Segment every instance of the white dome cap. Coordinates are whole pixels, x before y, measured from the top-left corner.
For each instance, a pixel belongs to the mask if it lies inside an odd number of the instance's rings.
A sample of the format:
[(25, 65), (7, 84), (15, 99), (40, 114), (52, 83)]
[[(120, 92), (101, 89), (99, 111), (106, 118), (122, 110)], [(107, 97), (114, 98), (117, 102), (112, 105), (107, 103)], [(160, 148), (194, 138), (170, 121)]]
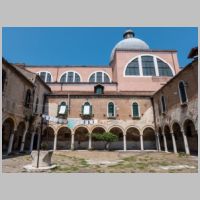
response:
[(114, 56), (115, 50), (119, 49), (120, 50), (145, 50), (149, 49), (149, 47), (145, 42), (140, 39), (136, 38), (134, 38), (134, 32), (131, 30), (127, 30), (123, 35), (124, 39), (117, 43), (113, 49), (112, 50), (110, 58), (110, 62), (112, 61)]

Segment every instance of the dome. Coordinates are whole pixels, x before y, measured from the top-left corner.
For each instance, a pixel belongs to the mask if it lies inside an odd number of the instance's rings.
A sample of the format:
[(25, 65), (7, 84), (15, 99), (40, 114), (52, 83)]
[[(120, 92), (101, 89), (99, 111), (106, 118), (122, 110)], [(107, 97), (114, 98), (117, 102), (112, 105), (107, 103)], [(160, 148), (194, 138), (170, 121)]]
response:
[(119, 49), (120, 50), (145, 50), (149, 49), (149, 47), (145, 42), (140, 39), (134, 37), (135, 35), (133, 31), (131, 30), (127, 30), (123, 35), (123, 37), (124, 39), (117, 43), (113, 49), (112, 50), (110, 58), (110, 62), (112, 61), (114, 56), (115, 50)]

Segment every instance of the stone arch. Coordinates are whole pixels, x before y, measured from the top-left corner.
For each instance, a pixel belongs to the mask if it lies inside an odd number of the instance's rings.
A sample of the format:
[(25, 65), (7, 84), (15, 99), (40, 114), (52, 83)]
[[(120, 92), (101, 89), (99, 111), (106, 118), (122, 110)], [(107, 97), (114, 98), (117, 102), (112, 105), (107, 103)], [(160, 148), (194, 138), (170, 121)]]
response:
[[(98, 150), (104, 150), (105, 146), (105, 142), (104, 141), (100, 141), (96, 140), (93, 136), (92, 139), (92, 145), (93, 149)], [(106, 132), (106, 128), (103, 126), (99, 125), (99, 126), (97, 125), (91, 129), (91, 133), (98, 133), (102, 134), (102, 133)]]
[(71, 136), (72, 132), (69, 128), (65, 126), (62, 126), (58, 129), (57, 134), (57, 142), (56, 149), (59, 150), (63, 150), (70, 149), (71, 147)]
[(190, 119), (186, 119), (183, 124), (183, 126), (184, 132), (187, 138), (188, 142), (189, 150), (190, 150), (190, 154), (194, 155), (198, 155), (198, 136), (197, 132), (195, 128), (195, 123)]
[(174, 134), (175, 139), (177, 148), (177, 152), (185, 152), (184, 142), (183, 137), (181, 130), (181, 126), (179, 122), (177, 121), (175, 121), (173, 122), (171, 128), (172, 126), (172, 131)]
[(149, 127), (145, 127), (143, 130), (143, 136), (144, 150), (155, 150), (157, 149), (156, 142), (156, 137), (154, 127), (153, 129), (150, 125)]
[(140, 138), (140, 130), (134, 126), (128, 126), (130, 127), (126, 128), (126, 140), (127, 150), (139, 150), (141, 149)]
[(171, 133), (170, 127), (167, 123), (164, 127), (164, 134), (166, 138), (167, 147), (168, 151), (173, 152), (173, 145)]
[(41, 147), (42, 149), (44, 144), (48, 150), (53, 150), (54, 143), (54, 139), (55, 135), (54, 134), (54, 130), (51, 126), (47, 126), (44, 130), (42, 134), (41, 141)]
[(91, 128), (91, 132), (95, 131), (94, 130), (94, 129), (99, 128), (106, 130), (104, 131), (107, 132), (107, 128), (105, 126), (101, 125), (97, 125), (99, 124), (96, 125)]
[(110, 132), (118, 136), (118, 141), (114, 142), (112, 142), (110, 146), (110, 150), (123, 150), (123, 141), (124, 129), (122, 127), (118, 126), (113, 126), (109, 128), (109, 132)]
[(75, 126), (74, 133), (74, 148), (77, 149), (88, 149), (89, 143), (89, 136), (90, 130), (85, 126), (77, 126), (76, 128)]
[(26, 128), (26, 125), (24, 121), (22, 121), (18, 123), (17, 130), (15, 131), (13, 145), (13, 150), (17, 151), (21, 151), (20, 150), (21, 145), (24, 132)]
[(14, 132), (15, 124), (15, 120), (14, 122), (13, 118), (9, 118), (11, 117), (8, 118), (3, 121), (2, 128), (2, 152), (6, 152), (7, 154), (9, 143), (9, 142), (11, 134), (15, 133)]

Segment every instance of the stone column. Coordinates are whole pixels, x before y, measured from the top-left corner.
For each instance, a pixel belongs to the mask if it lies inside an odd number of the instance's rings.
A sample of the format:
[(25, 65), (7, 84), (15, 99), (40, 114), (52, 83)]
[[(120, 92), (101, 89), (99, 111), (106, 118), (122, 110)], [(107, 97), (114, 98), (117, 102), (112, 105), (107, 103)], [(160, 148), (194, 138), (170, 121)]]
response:
[(31, 138), (30, 148), (29, 149), (30, 153), (31, 153), (33, 149), (33, 145), (35, 133), (36, 132), (32, 133)]
[(161, 147), (160, 142), (159, 133), (156, 133), (156, 137), (157, 145), (157, 150), (160, 151), (161, 151)]
[(13, 131), (10, 135), (8, 149), (7, 154), (10, 154), (12, 151), (13, 144), (14, 138), (14, 132), (17, 130)]
[(141, 150), (143, 151), (144, 150), (143, 139), (143, 135), (140, 135), (140, 140)]
[(54, 137), (54, 148), (53, 146), (54, 151), (56, 151), (57, 145), (57, 134), (55, 134)]
[(171, 133), (172, 138), (173, 146), (174, 153), (177, 153), (177, 148), (175, 138), (174, 133)]
[(190, 155), (190, 153), (188, 143), (187, 137), (184, 130), (182, 132), (184, 142), (185, 150), (186, 154)]
[(20, 150), (20, 152), (23, 152), (24, 150), (25, 140), (27, 132), (28, 126), (28, 122), (26, 122), (25, 128), (22, 139)]
[(123, 147), (125, 152), (127, 149), (126, 140), (126, 136), (127, 135), (123, 134)]
[(91, 150), (92, 148), (92, 136), (90, 132), (89, 136), (89, 140), (88, 149)]
[(165, 134), (163, 134), (164, 146), (165, 152), (168, 152), (168, 150), (166, 138)]
[(72, 133), (71, 136), (71, 150), (74, 150), (74, 133)]

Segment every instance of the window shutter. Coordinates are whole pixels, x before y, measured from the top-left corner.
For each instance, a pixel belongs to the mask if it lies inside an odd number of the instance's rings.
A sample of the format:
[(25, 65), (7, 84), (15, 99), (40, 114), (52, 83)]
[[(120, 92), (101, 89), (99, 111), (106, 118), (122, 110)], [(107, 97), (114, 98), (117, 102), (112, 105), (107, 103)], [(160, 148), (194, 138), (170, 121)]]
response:
[(58, 116), (59, 114), (60, 106), (62, 105), (58, 105), (57, 114)]
[(66, 105), (65, 115), (66, 114), (68, 114), (68, 105)]
[(82, 105), (81, 110), (81, 114), (83, 114), (84, 109), (84, 105)]
[(92, 115), (92, 105), (90, 105), (90, 115)]

